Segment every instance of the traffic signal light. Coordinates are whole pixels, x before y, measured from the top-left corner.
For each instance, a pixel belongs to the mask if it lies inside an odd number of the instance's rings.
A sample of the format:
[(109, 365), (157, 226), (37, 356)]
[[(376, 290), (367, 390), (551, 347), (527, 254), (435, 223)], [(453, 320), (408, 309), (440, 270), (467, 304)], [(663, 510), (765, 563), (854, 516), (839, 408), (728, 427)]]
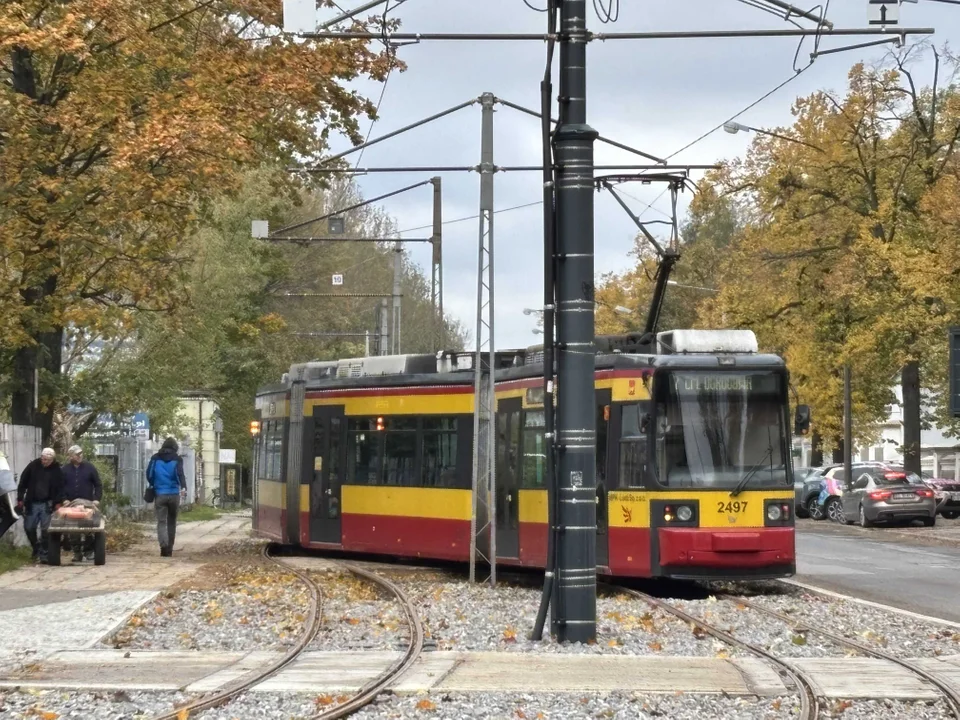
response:
[(801, 405), (796, 408), (795, 416), (794, 435), (805, 436), (809, 433), (811, 422), (811, 414), (809, 406), (805, 405)]
[(250, 432), (251, 436), (255, 437), (260, 434), (261, 426), (260, 422), (256, 420), (250, 421)]

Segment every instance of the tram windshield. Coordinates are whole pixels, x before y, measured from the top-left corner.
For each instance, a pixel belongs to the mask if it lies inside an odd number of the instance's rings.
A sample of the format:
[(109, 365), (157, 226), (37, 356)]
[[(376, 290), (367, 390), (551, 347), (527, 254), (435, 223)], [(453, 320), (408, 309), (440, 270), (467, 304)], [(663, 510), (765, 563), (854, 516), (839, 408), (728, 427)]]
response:
[(666, 374), (658, 384), (656, 449), (659, 481), (668, 487), (697, 487), (744, 490), (788, 484), (785, 396), (780, 375), (772, 372), (695, 372), (679, 371)]

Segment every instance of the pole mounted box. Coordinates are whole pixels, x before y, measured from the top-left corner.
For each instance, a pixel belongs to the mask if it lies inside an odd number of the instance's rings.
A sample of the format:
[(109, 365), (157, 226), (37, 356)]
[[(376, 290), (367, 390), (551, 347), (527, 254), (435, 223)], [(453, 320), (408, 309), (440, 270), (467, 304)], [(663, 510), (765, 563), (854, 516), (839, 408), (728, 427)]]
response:
[(949, 381), (950, 403), (950, 412), (953, 417), (960, 417), (960, 327), (951, 327), (948, 331), (949, 355)]

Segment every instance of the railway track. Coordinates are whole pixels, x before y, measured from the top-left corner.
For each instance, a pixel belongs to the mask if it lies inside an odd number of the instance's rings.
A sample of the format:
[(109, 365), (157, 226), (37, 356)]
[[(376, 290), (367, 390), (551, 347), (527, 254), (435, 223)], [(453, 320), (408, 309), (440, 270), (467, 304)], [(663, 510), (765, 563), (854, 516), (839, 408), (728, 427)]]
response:
[[(636, 590), (617, 586), (616, 589), (645, 602), (652, 607), (659, 609), (701, 629), (705, 632), (727, 644), (745, 649), (771, 663), (782, 677), (789, 678), (800, 694), (801, 705), (800, 720), (817, 720), (823, 708), (810, 679), (803, 673), (766, 650), (744, 641), (698, 617), (657, 598)], [(838, 645), (857, 652), (865, 656), (881, 659), (897, 664), (922, 678), (941, 692), (955, 717), (960, 720), (960, 693), (917, 664), (824, 629), (799, 622), (781, 613), (767, 608), (742, 596), (725, 595), (721, 599), (746, 607), (785, 624), (800, 633), (817, 635)]]
[[(223, 705), (287, 667), (301, 655), (315, 638), (322, 625), (323, 596), (321, 589), (308, 573), (286, 563), (270, 554), (269, 546), (265, 546), (261, 555), (297, 577), (307, 587), (310, 597), (310, 606), (306, 616), (305, 629), (295, 645), (278, 660), (253, 674), (248, 674), (218, 690), (158, 716), (153, 720), (181, 720), (195, 716), (205, 710)], [(402, 657), (381, 674), (359, 690), (355, 695), (345, 702), (314, 715), (310, 720), (333, 720), (349, 716), (373, 701), (387, 686), (404, 673), (419, 658), (424, 642), (424, 629), (416, 608), (399, 586), (374, 572), (346, 563), (337, 563), (340, 567), (358, 577), (383, 588), (396, 597), (403, 609), (410, 630), (408, 647)]]
[(954, 717), (960, 720), (960, 693), (939, 679), (934, 675), (914, 663), (865, 644), (844, 637), (833, 632), (804, 623), (799, 623), (794, 619), (776, 611), (764, 607), (744, 597), (736, 596), (729, 599), (760, 613), (778, 620), (797, 630), (809, 634), (814, 634), (827, 639), (837, 644), (857, 651), (867, 656), (885, 660), (897, 664), (922, 678), (941, 691), (950, 707)]
[(699, 628), (708, 634), (733, 647), (742, 648), (771, 663), (782, 677), (788, 679), (799, 693), (801, 706), (799, 720), (817, 720), (821, 711), (820, 700), (814, 691), (812, 683), (804, 673), (795, 669), (768, 651), (740, 639), (662, 600), (637, 590), (616, 586), (617, 590), (643, 601), (652, 607), (663, 611)]

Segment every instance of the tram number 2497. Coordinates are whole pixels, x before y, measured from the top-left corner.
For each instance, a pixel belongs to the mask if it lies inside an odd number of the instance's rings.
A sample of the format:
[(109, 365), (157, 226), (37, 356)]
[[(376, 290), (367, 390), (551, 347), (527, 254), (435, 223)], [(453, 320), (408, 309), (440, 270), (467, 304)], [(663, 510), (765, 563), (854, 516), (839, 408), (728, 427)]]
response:
[(730, 501), (728, 502), (718, 501), (717, 513), (738, 514), (742, 512), (746, 512), (748, 501)]

